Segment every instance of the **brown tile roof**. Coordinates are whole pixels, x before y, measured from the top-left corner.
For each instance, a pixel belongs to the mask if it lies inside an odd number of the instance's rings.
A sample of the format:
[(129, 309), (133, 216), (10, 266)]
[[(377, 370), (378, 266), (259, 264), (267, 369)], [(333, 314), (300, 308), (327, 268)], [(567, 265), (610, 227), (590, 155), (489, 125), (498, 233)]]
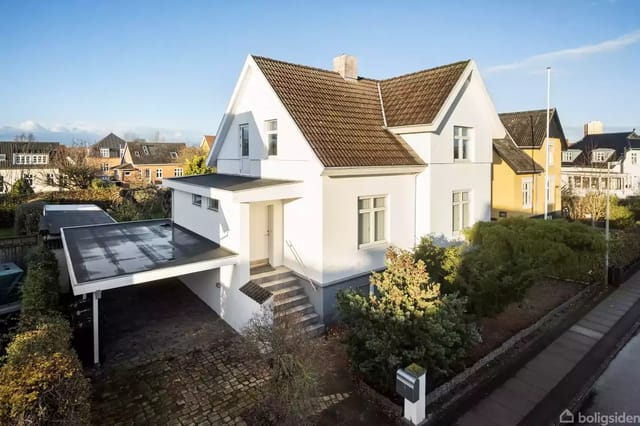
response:
[(381, 81), (381, 89), (387, 123), (389, 127), (407, 125), (428, 124), (432, 123), (470, 61), (467, 60), (405, 75)]
[(524, 174), (541, 173), (545, 170), (518, 147), (511, 138), (508, 137), (503, 139), (493, 139), (493, 148), (496, 152), (512, 169), (517, 174)]
[[(364, 78), (349, 82), (335, 72), (253, 56), (255, 61), (296, 123), (322, 163), (327, 167), (424, 165), (423, 162), (404, 140), (385, 129), (378, 91), (378, 82), (382, 87), (387, 82)], [(455, 83), (450, 83), (455, 73), (446, 66), (389, 80), (388, 89), (390, 94), (383, 94), (386, 112), (388, 101), (392, 106), (393, 125), (412, 124), (423, 117), (435, 116), (439, 108)], [(410, 112), (404, 112), (395, 98), (405, 96), (412, 87), (419, 93), (412, 97)], [(428, 114), (418, 113), (419, 105), (429, 109)], [(459, 75), (461, 63), (451, 66)], [(442, 84), (444, 88), (439, 89), (438, 84)], [(404, 122), (404, 118), (414, 120)], [(430, 87), (434, 92), (429, 92)]]
[[(180, 143), (148, 142), (139, 142), (127, 142), (127, 146), (130, 152), (132, 160), (134, 164), (163, 164), (180, 163), (183, 161), (180, 157), (181, 152), (186, 148), (186, 143)], [(171, 154), (173, 151), (177, 154), (176, 158), (172, 158)]]
[[(501, 120), (506, 129), (516, 143), (520, 147), (541, 147), (544, 141), (546, 134), (546, 108), (540, 110), (524, 111), (499, 114)], [(556, 109), (552, 108), (550, 111), (550, 138), (557, 138), (561, 140), (563, 148), (566, 148), (567, 143)]]
[(211, 149), (214, 143), (215, 139), (215, 135), (204, 135), (204, 139), (209, 149)]

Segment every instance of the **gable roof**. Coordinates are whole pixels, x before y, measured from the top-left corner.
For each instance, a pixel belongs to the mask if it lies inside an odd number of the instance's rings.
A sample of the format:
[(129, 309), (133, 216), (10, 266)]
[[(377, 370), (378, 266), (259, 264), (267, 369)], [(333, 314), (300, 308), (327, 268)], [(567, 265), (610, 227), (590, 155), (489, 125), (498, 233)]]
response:
[[(134, 142), (127, 142), (127, 149), (129, 150), (133, 164), (163, 164), (180, 163), (183, 161), (180, 157), (181, 152), (186, 148), (186, 143), (149, 142), (136, 141)], [(173, 152), (177, 153), (177, 158), (172, 158), (171, 154)]]
[(36, 169), (51, 168), (52, 164), (14, 164), (13, 159), (13, 154), (44, 154), (48, 156), (50, 161), (52, 154), (60, 148), (60, 144), (57, 142), (45, 142), (31, 141), (33, 142), (0, 141), (0, 155), (4, 154), (4, 160), (0, 160), (0, 169)]
[(432, 123), (464, 71), (471, 61), (467, 60), (384, 80), (380, 82), (386, 120), (389, 127), (424, 124)]
[(524, 153), (521, 149), (517, 147), (514, 141), (507, 135), (507, 137), (502, 139), (493, 139), (493, 148), (496, 152), (509, 166), (516, 174), (535, 174), (544, 172), (544, 168), (534, 161), (532, 157)]
[(203, 144), (206, 144), (209, 150), (210, 149), (211, 149), (214, 143), (216, 135), (204, 135), (201, 144), (201, 148)]
[(120, 157), (120, 149), (125, 147), (126, 141), (113, 133), (109, 133), (109, 134), (94, 144), (91, 148), (91, 156), (100, 156), (100, 149), (109, 149), (109, 157), (114, 158)]
[[(502, 113), (499, 116), (504, 126), (515, 142), (520, 147), (538, 148), (543, 145), (546, 135), (546, 109), (537, 110)], [(550, 109), (549, 138), (559, 138), (563, 148), (567, 148), (567, 143), (556, 108)]]
[(623, 158), (627, 149), (640, 149), (640, 136), (633, 131), (629, 132), (620, 132), (612, 133), (592, 134), (584, 136), (583, 139), (570, 146), (569, 149), (574, 149), (582, 151), (582, 154), (577, 156), (572, 162), (564, 162), (564, 164), (584, 164), (593, 160), (590, 157), (590, 153), (599, 149), (611, 149), (615, 153), (606, 161), (616, 161)]
[(381, 103), (381, 92), (388, 126), (417, 124), (430, 124), (444, 104), (469, 61), (457, 63), (387, 80), (377, 80), (360, 77), (356, 80), (347, 81), (336, 72), (255, 56), (251, 56), (301, 131), (316, 155), (325, 167), (409, 166), (425, 164), (405, 141), (385, 128)]

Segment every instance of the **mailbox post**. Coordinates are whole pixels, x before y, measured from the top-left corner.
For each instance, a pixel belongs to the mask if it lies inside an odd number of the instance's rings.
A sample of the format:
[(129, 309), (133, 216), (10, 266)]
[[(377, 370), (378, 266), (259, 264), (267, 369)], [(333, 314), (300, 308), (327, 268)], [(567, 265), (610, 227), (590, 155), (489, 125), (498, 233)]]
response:
[(425, 420), (426, 414), (426, 370), (420, 366), (414, 363), (404, 369), (398, 369), (396, 373), (396, 390), (404, 399), (404, 418), (415, 425), (419, 425)]

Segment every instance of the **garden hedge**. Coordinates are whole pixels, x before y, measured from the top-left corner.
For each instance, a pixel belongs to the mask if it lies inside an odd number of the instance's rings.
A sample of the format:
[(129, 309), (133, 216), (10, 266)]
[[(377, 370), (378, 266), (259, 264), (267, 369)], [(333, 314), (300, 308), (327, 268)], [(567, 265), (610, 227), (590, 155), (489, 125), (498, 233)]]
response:
[(40, 200), (36, 200), (30, 202), (21, 204), (16, 207), (14, 223), (14, 230), (16, 235), (31, 235), (39, 233), (39, 225), (42, 215), (45, 202)]
[(59, 297), (59, 289), (58, 278), (59, 274), (57, 261), (53, 252), (43, 245), (39, 245), (28, 257), (27, 270), (27, 275), (22, 287), (22, 295), (21, 320), (32, 313), (40, 313), (56, 311), (58, 307)]

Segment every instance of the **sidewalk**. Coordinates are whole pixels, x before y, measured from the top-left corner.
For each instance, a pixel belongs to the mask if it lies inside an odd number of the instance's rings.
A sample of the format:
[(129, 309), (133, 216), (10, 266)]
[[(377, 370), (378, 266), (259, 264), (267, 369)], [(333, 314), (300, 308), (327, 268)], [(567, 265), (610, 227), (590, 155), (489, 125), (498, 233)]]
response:
[(640, 317), (640, 273), (636, 273), (585, 316), (524, 366), (513, 376), (460, 417), (456, 424), (462, 426), (479, 426), (486, 425), (509, 426), (521, 424), (547, 424), (555, 420), (575, 394), (613, 350), (633, 325)]

